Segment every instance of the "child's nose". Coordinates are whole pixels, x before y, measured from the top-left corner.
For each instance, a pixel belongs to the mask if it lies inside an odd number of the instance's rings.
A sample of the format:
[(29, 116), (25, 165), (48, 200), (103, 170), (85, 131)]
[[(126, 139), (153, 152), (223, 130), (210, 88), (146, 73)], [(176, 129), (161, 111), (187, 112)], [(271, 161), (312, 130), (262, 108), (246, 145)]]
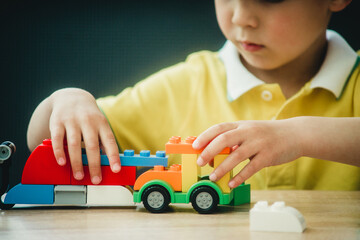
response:
[(241, 27), (249, 27), (256, 28), (258, 25), (259, 20), (256, 14), (255, 7), (253, 3), (252, 4), (253, 1), (242, 0), (238, 0), (236, 5), (234, 9), (232, 20), (233, 24), (237, 25)]

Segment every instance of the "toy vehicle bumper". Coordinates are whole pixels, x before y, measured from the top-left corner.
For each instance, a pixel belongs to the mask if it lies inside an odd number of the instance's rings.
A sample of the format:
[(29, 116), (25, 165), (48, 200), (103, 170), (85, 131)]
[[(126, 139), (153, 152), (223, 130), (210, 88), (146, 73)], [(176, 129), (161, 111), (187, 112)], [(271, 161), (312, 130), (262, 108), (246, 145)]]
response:
[(53, 204), (54, 202), (54, 185), (32, 185), (28, 184), (24, 185), (20, 183), (8, 191), (5, 197), (4, 202), (6, 204)]

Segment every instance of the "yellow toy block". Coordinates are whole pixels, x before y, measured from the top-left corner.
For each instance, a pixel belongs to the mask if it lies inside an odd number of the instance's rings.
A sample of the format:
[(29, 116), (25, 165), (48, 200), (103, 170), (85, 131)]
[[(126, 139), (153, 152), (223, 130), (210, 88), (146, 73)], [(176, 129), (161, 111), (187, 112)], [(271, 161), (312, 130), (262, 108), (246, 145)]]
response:
[[(230, 193), (231, 190), (229, 186), (228, 187), (228, 183), (232, 177), (232, 171), (226, 173), (221, 179), (216, 182), (219, 186), (223, 192), (224, 193)], [(218, 167), (228, 156), (229, 155), (216, 155), (214, 159), (214, 169)]]
[(197, 163), (198, 154), (182, 154), (181, 159), (182, 157), (182, 192), (188, 192), (191, 186), (199, 180), (198, 177), (200, 174), (200, 169), (197, 164), (196, 161)]

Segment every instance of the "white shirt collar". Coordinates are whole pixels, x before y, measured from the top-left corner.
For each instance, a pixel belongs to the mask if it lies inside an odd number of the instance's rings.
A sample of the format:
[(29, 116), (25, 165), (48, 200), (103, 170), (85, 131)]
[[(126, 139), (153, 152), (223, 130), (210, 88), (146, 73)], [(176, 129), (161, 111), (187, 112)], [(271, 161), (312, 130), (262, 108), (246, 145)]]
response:
[[(345, 84), (354, 67), (354, 66), (357, 61), (358, 55), (339, 34), (331, 30), (327, 30), (326, 34), (328, 42), (328, 47), (325, 59), (319, 71), (311, 81), (310, 88), (324, 88), (331, 92), (338, 98), (341, 94)], [(225, 67), (227, 78), (227, 91), (229, 100), (232, 101), (236, 99), (248, 91), (257, 86), (265, 83), (261, 80), (257, 78), (244, 67), (240, 60), (236, 47), (228, 40), (219, 52), (219, 56)]]

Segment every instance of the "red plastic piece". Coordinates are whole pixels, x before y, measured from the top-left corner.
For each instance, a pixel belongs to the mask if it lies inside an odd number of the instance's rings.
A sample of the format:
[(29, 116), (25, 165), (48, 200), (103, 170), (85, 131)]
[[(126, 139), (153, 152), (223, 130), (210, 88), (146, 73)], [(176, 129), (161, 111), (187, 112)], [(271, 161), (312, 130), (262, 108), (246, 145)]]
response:
[[(174, 136), (169, 139), (168, 143), (165, 144), (165, 150), (167, 154), (200, 154), (203, 150), (204, 149), (197, 150), (193, 149), (192, 144), (195, 140), (198, 137), (192, 136), (188, 137), (185, 141), (181, 141), (181, 137), (177, 136)], [(230, 154), (232, 150), (231, 148), (227, 147), (222, 150), (219, 154)]]
[[(113, 173), (110, 168), (110, 166), (101, 166), (102, 177), (102, 181), (97, 185), (117, 185), (124, 186), (129, 185), (133, 186), (135, 182), (136, 174), (136, 167), (130, 166), (123, 166), (121, 167), (121, 171), (117, 173)], [(89, 170), (89, 166), (83, 166), (84, 168), (84, 178), (81, 180), (76, 180), (73, 176), (71, 173), (71, 180), (70, 184), (73, 185), (94, 185), (91, 181)]]
[(21, 183), (24, 184), (35, 184), (58, 185), (69, 185), (71, 172), (70, 166), (69, 159), (66, 146), (64, 147), (66, 155), (66, 162), (65, 166), (60, 166), (56, 161), (53, 151), (52, 147), (51, 140), (47, 139), (33, 151), (29, 157), (26, 163), (23, 171)]

